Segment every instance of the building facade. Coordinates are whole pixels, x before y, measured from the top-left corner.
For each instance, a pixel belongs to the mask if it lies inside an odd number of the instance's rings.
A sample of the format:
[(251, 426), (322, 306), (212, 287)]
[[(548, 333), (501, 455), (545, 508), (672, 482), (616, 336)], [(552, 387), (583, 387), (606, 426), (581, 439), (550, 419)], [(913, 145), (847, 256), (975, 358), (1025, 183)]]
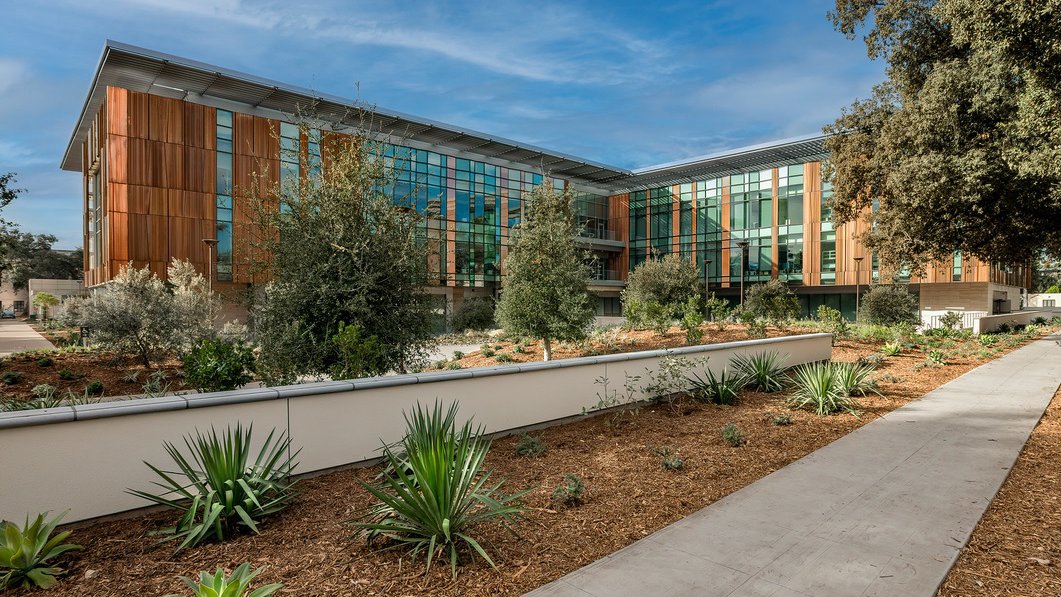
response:
[[(826, 203), (831, 191), (820, 175), (825, 154), (821, 136), (785, 140), (635, 171), (618, 168), (478, 132), (376, 108), (367, 112), (358, 103), (138, 47), (108, 41), (61, 166), (82, 174), (84, 197), (85, 286), (105, 284), (128, 262), (163, 275), (171, 258), (187, 259), (214, 279), (214, 287), (233, 300), (259, 282), (241, 251), (248, 241), (240, 236), (240, 195), (257, 184), (262, 188), (314, 176), (327, 164), (330, 142), (358, 127), (395, 141), (388, 145), (385, 158), (401, 165), (393, 192), (423, 214), (433, 292), (450, 310), (470, 296), (495, 296), (501, 286), (509, 230), (520, 222), (531, 189), (546, 183), (571, 192), (580, 229), (579, 241), (594, 255), (590, 287), (598, 299), (598, 316), (620, 313), (619, 295), (629, 271), (649, 257), (677, 252), (698, 264), (707, 288), (723, 296), (736, 297), (741, 286), (779, 277), (794, 287), (807, 314), (825, 303), (853, 316), (856, 289), (893, 276), (879, 271), (876, 260), (855, 239), (865, 228), (861, 222), (834, 227)], [(929, 265), (923, 278), (905, 278), (921, 296), (922, 310), (951, 309), (1002, 311), (1017, 308), (1030, 274), (1023, 268), (1003, 269), (957, 255), (949, 262)], [(313, 114), (310, 127), (294, 125), (294, 115), (308, 112)]]

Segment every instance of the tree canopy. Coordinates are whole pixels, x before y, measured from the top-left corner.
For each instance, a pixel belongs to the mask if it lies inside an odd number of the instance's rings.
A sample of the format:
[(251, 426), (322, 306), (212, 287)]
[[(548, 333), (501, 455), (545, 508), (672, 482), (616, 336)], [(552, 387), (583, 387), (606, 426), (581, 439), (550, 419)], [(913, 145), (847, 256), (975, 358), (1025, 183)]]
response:
[(875, 88), (871, 98), (857, 101), (824, 131), (833, 134), (824, 142), (832, 155), (823, 173), (833, 184), (832, 212), (837, 223), (853, 221), (873, 210), (874, 228), (862, 239), (887, 267), (909, 266), (916, 270), (929, 261), (950, 258), (955, 251), (1000, 263), (1027, 263), (1045, 249), (1057, 254), (1061, 248), (1061, 43), (1061, 3), (1057, 0), (839, 0), (830, 16), (836, 29), (851, 39), (863, 31), (869, 57), (886, 60), (888, 80)]

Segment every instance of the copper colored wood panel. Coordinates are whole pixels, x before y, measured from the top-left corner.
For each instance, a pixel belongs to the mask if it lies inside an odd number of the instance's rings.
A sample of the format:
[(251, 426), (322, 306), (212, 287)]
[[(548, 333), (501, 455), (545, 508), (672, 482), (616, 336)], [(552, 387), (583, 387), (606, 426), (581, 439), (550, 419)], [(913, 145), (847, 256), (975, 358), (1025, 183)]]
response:
[(150, 258), (150, 216), (141, 214), (128, 214), (129, 226), (129, 258), (134, 261), (146, 264)]
[(149, 240), (150, 244), (149, 251), (149, 260), (152, 262), (162, 262), (164, 263), (169, 261), (169, 232), (167, 222), (167, 218), (162, 216), (148, 216), (149, 220)]
[[(109, 222), (107, 239), (106, 241), (109, 245), (109, 252), (111, 260), (122, 262), (130, 260), (129, 243), (129, 214), (122, 212), (115, 212), (108, 216)], [(106, 280), (98, 280), (99, 283)], [(116, 272), (119, 270), (111, 270)]]
[(180, 145), (169, 143), (159, 143), (159, 181), (158, 186), (168, 189), (172, 188), (183, 189), (185, 182), (185, 148)]
[(143, 139), (150, 139), (150, 95), (138, 92), (128, 91), (128, 119), (127, 136)]
[(184, 168), (183, 174), (184, 178), (181, 188), (190, 191), (208, 193), (214, 193), (216, 186), (216, 174), (217, 160), (215, 151), (194, 147), (185, 147)]
[(129, 92), (125, 89), (116, 87), (108, 86), (105, 103), (106, 115), (106, 133), (112, 135), (128, 136), (128, 102)]
[(616, 262), (616, 269), (621, 280), (627, 280), (629, 265), (629, 246), (630, 230), (629, 207), (629, 194), (621, 194), (609, 197), (609, 229), (615, 232), (618, 239), (625, 241), (624, 247)]
[(180, 100), (150, 95), (149, 104), (149, 138), (154, 141), (169, 143), (183, 144), (184, 129), (183, 120), (184, 113), (183, 102)]
[(129, 189), (128, 185), (117, 183), (108, 183), (106, 192), (107, 198), (107, 215), (117, 212), (129, 212)]
[[(106, 173), (106, 181), (118, 183), (129, 183), (128, 163), (129, 157), (129, 140), (126, 136), (110, 135), (107, 137), (106, 150), (106, 160), (107, 164)], [(86, 162), (87, 167), (91, 162)]]

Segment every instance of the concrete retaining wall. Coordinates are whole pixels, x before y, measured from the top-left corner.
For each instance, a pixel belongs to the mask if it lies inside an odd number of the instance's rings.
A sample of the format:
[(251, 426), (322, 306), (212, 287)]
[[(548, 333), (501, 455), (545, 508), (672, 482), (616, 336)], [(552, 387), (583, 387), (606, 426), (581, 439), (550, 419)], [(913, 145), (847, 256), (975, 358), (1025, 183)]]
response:
[(1037, 310), (1035, 311), (1021, 311), (1005, 314), (986, 316), (982, 317), (975, 321), (973, 328), (974, 334), (996, 332), (1001, 325), (1006, 324), (1012, 328), (1017, 325), (1026, 325), (1030, 323), (1038, 317), (1051, 318), (1052, 313)]
[(720, 373), (734, 354), (774, 351), (787, 355), (787, 365), (830, 359), (832, 338), (828, 333), (787, 337), (535, 363), (193, 395), (145, 399), (0, 414), (0, 519), (22, 520), (27, 513), (69, 510), (68, 522), (117, 513), (147, 505), (145, 501), (125, 493), (126, 488), (149, 489), (154, 478), (143, 460), (165, 468), (170, 464), (161, 444), (165, 440), (177, 443), (194, 429), (222, 428), (237, 421), (255, 426), (255, 437), (262, 440), (272, 428), (289, 431), (294, 447), (302, 449), (297, 472), (303, 473), (352, 464), (377, 457), (381, 441), (399, 441), (404, 431), (402, 412), (420, 403), (460, 401), (462, 417), (473, 417), (491, 432), (511, 430), (577, 415), (597, 405), (598, 393), (623, 389), (625, 374), (642, 375), (669, 354), (693, 358), (708, 357), (707, 369)]

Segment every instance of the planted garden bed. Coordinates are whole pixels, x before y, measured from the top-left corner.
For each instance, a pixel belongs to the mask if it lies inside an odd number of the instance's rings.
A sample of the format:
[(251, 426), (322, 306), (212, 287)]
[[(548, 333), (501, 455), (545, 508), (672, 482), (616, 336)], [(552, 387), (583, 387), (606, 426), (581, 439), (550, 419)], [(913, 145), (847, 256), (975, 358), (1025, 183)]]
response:
[[(248, 561), (252, 568), (265, 567), (259, 583), (284, 582), (283, 595), (518, 595), (608, 554), (727, 495), (1026, 341), (1003, 342), (986, 353), (976, 340), (933, 341), (934, 346), (906, 347), (900, 355), (882, 358), (876, 373), (883, 394), (857, 398), (861, 413), (821, 417), (785, 406), (784, 395), (743, 391), (738, 406), (692, 404), (679, 415), (667, 406), (651, 406), (618, 419), (607, 414), (532, 433), (546, 449), (538, 457), (518, 456), (516, 447), (527, 442), (521, 437), (497, 439), (486, 463), (511, 493), (528, 487), (526, 521), (515, 538), (493, 524), (475, 534), (498, 564), (498, 571), (465, 553), (455, 581), (446, 565), (438, 565), (425, 575), (422, 561), (412, 563), (402, 550), (380, 551), (355, 538), (350, 521), (374, 501), (360, 483), (374, 481), (379, 468), (335, 472), (299, 482), (293, 506), (261, 523), (261, 535), (244, 534), (224, 543), (209, 543), (174, 554), (172, 544), (159, 545), (151, 532), (174, 523), (178, 515), (171, 511), (142, 514), (127, 519), (76, 525), (71, 540), (86, 547), (67, 560), (69, 575), (52, 593), (62, 595), (162, 594), (182, 591), (177, 575), (192, 576), (220, 565), (230, 569)], [(834, 360), (847, 362), (880, 353), (881, 341), (844, 340), (835, 347)], [(561, 505), (551, 495), (568, 473), (578, 476), (585, 488), (581, 505)], [(735, 448), (723, 439), (722, 428), (733, 424), (745, 440)], [(925, 364), (928, 350), (943, 350), (945, 366)], [(664, 453), (673, 466), (676, 457), (682, 461), (678, 471), (663, 468)]]

